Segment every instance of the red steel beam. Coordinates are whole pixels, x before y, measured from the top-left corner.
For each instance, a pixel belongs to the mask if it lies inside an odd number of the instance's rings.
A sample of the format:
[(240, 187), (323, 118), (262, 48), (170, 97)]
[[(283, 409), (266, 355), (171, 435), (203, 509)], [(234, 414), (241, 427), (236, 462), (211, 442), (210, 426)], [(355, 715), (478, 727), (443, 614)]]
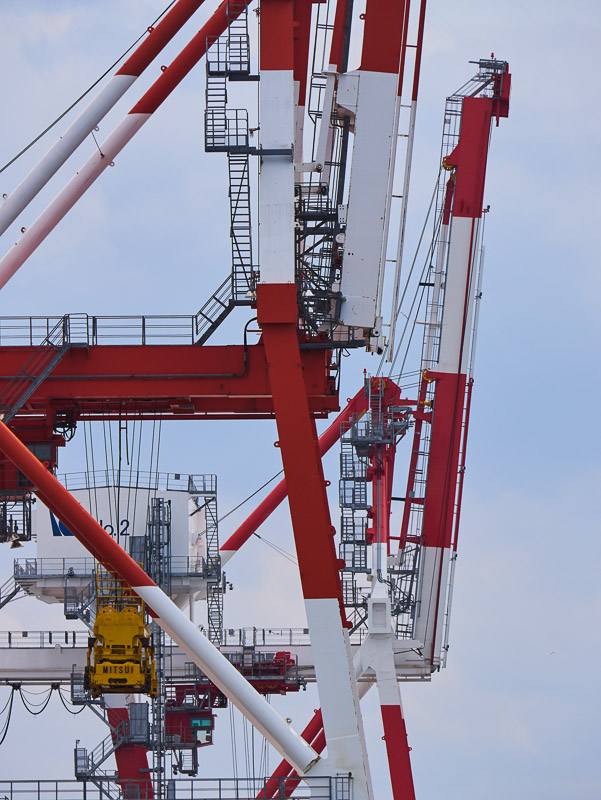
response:
[[(287, 495), (287, 485), (284, 477), (220, 548), (223, 564), (227, 562), (235, 553), (255, 532), (281, 503)], [(369, 401), (363, 386), (356, 395), (348, 401), (346, 406), (319, 439), (319, 453), (322, 458), (339, 439), (341, 434), (341, 425), (356, 414), (361, 415), (367, 410)], [(400, 388), (392, 381), (388, 379), (371, 379), (373, 380), (385, 380), (384, 401), (386, 409), (400, 398)]]
[[(273, 417), (274, 412), (264, 346), (260, 343), (247, 346), (148, 345), (142, 346), (96, 346), (72, 348), (33, 394), (16, 418), (72, 412), (79, 418), (103, 419), (117, 413), (154, 416), (169, 415), (182, 419), (211, 416)], [(301, 350), (301, 361), (312, 417), (322, 417), (339, 409), (337, 391), (330, 367), (330, 351), (319, 349)], [(36, 349), (29, 347), (8, 347), (0, 349), (0, 397), (5, 387)]]
[(304, 599), (337, 599), (343, 624), (346, 620), (329, 508), (315, 425), (307, 412), (307, 389), (299, 355), (296, 321), (297, 309), (296, 288), (294, 284), (259, 284), (257, 292), (259, 323), (262, 327), (268, 361), (270, 379), (283, 464), (287, 481), (288, 495)]
[[(136, 787), (140, 800), (152, 800), (154, 796), (153, 786), (149, 775), (147, 749), (140, 745), (128, 742), (117, 746), (114, 754), (117, 766), (118, 780), (126, 797), (128, 796), (127, 791), (131, 787)], [(107, 706), (107, 715), (114, 745), (116, 741), (116, 729), (123, 724), (129, 724), (129, 713), (127, 707), (115, 708)]]

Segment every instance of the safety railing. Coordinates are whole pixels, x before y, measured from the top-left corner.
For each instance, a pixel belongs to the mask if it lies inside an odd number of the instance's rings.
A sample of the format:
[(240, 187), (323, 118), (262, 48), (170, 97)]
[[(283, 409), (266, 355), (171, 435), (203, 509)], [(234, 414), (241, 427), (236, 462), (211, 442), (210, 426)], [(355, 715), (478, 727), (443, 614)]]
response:
[[(89, 634), (88, 630), (78, 631), (0, 631), (0, 649), (58, 648), (87, 648)], [(0, 799), (2, 795), (0, 791)]]
[[(96, 562), (92, 557), (68, 558), (14, 559), (13, 577), (17, 582), (44, 578), (56, 577), (65, 578), (91, 578), (95, 573)], [(171, 572), (173, 576), (204, 575), (208, 569), (205, 559), (193, 556), (173, 556), (171, 560)]]
[(62, 342), (89, 346), (101, 344), (151, 345), (164, 344), (194, 344), (195, 340), (194, 329), (196, 316), (178, 315), (111, 316), (90, 316), (86, 314), (72, 314), (63, 316), (37, 317), (8, 316), (0, 317), (0, 346), (40, 346), (51, 336), (56, 339), (58, 335)]
[(129, 488), (142, 490), (187, 492), (191, 494), (210, 494), (216, 492), (216, 476), (212, 474), (193, 474), (135, 471), (119, 471), (114, 469), (59, 474), (56, 478), (70, 491), (86, 489), (113, 488)]
[[(310, 642), (309, 628), (271, 628), (267, 629), (255, 628), (244, 628), (240, 629), (224, 629), (222, 642), (223, 646), (261, 647), (265, 646), (279, 649), (288, 646), (309, 646)], [(358, 645), (367, 637), (367, 631), (359, 630), (350, 637), (351, 644)]]
[[(152, 787), (148, 785), (148, 795), (144, 794), (144, 781), (128, 781), (94, 777), (94, 781), (58, 780), (12, 780), (0, 779), (0, 797), (4, 800), (85, 800), (104, 800), (108, 794), (117, 797), (135, 797), (141, 800), (155, 796)], [(173, 800), (254, 800), (263, 792), (264, 796), (284, 798), (289, 795), (287, 779), (255, 778), (179, 778), (167, 780), (167, 796)], [(352, 777), (345, 776), (305, 778), (294, 788), (294, 797), (306, 800), (352, 800)]]

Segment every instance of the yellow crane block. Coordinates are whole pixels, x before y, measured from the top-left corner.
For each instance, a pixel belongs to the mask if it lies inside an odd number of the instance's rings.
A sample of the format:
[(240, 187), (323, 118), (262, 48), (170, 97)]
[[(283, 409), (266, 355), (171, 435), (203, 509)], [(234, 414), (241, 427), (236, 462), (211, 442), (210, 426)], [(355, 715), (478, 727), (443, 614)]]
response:
[[(83, 686), (90, 691), (94, 698), (104, 693), (119, 693), (142, 692), (156, 698), (157, 684), (155, 660), (145, 619), (144, 604), (128, 590), (118, 585), (114, 576), (97, 573), (98, 603), (97, 614), (94, 626), (94, 636), (90, 638)], [(111, 592), (102, 591), (110, 579), (112, 583)]]

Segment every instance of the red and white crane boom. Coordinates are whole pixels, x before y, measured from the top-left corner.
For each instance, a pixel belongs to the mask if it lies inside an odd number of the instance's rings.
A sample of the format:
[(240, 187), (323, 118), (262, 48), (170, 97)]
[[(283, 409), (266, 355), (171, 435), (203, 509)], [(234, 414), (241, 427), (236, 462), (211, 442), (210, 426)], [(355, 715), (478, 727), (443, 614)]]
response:
[(508, 116), (511, 79), (506, 62), (481, 60), (479, 74), (468, 84), (470, 95), (457, 95), (449, 98), (446, 119), (458, 128), (458, 137), (450, 153), (443, 153), (443, 166), (451, 175), (443, 191), (442, 219), (428, 319), (425, 327), (423, 372), (418, 409), (424, 416), (416, 423), (400, 542), (416, 541), (420, 542), (420, 595), (415, 625), (415, 637), (423, 642), (423, 653), (434, 668), (440, 666), (451, 559), (456, 549), (457, 525), (472, 382), (469, 372), (474, 328), (474, 308), (478, 287), (479, 254), (486, 166), (492, 120)]
[(31, 201), (133, 84), (154, 59), (204, 2), (204, 0), (177, 0), (157, 25), (148, 27), (148, 35), (144, 40), (118, 69), (108, 82), (18, 186), (6, 197), (0, 208), (0, 236), (4, 233)]

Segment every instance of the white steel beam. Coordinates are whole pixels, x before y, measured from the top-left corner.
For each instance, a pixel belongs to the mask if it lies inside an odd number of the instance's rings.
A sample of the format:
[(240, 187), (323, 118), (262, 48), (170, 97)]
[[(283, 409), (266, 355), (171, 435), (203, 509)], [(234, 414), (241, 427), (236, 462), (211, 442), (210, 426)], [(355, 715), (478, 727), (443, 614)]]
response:
[(205, 0), (179, 0), (156, 26), (148, 28), (148, 35), (77, 118), (16, 188), (8, 196), (0, 207), (0, 236), (6, 230), (92, 131), (137, 79), (151, 62)]

